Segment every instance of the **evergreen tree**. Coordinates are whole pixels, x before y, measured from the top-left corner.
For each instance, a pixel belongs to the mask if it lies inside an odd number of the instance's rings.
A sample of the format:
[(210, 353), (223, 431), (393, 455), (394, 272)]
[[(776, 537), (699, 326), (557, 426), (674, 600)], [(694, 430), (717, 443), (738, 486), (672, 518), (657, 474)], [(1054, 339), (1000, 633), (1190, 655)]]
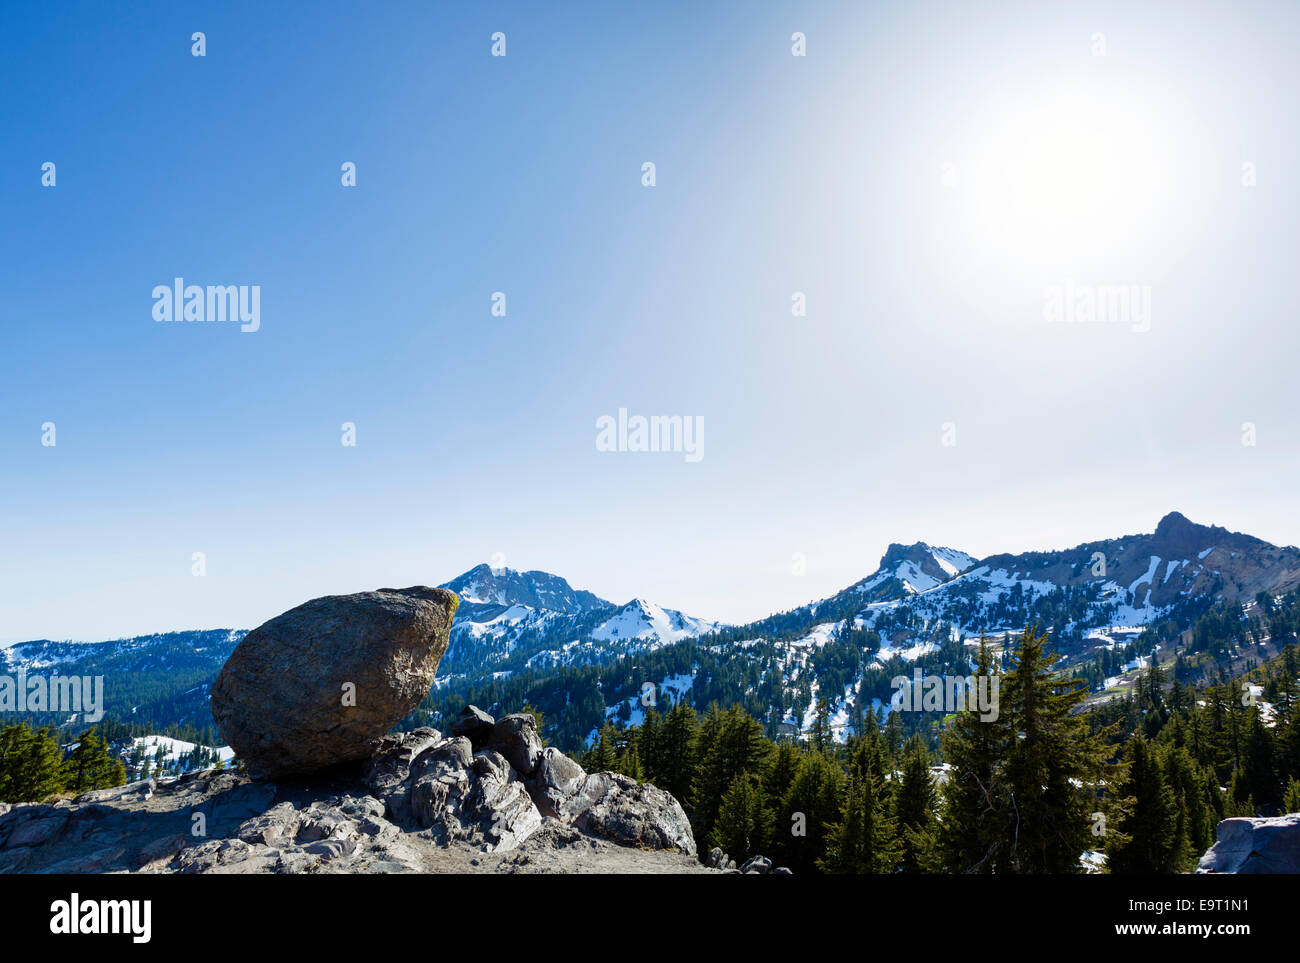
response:
[(769, 836), (771, 815), (764, 805), (762, 794), (757, 784), (757, 777), (750, 773), (744, 773), (736, 777), (722, 798), (717, 818), (710, 839), (712, 845), (718, 847), (738, 864), (759, 853), (764, 848)]
[(76, 793), (125, 784), (125, 767), (122, 760), (111, 755), (94, 727), (81, 734), (76, 747), (67, 761), (67, 784), (69, 789)]
[(1115, 874), (1145, 874), (1174, 872), (1181, 868), (1179, 862), (1184, 852), (1177, 825), (1178, 809), (1173, 792), (1165, 778), (1157, 755), (1143, 736), (1137, 735), (1128, 744), (1127, 772), (1120, 784), (1119, 794), (1131, 803), (1118, 828), (1127, 840), (1122, 846), (1108, 845), (1107, 866)]
[(34, 731), (23, 722), (0, 729), (0, 802), (38, 802), (63, 789), (65, 784), (65, 773), (60, 750), (49, 729)]
[(654, 784), (674, 796), (683, 806), (690, 807), (693, 791), (697, 761), (699, 730), (698, 718), (694, 708), (682, 702), (674, 706), (665, 716), (661, 735), (657, 740), (656, 759), (654, 765)]
[(770, 748), (759, 723), (737, 706), (711, 713), (706, 719), (708, 733), (701, 740), (704, 745), (694, 797), (693, 827), (699, 837), (709, 839), (724, 795), (739, 776), (749, 774), (757, 776), (762, 773)]
[(811, 751), (802, 756), (800, 767), (774, 821), (773, 848), (780, 863), (789, 867), (797, 874), (814, 873), (819, 861), (826, 857), (828, 829), (839, 821), (841, 807), (840, 797), (843, 778), (840, 768), (822, 754)]
[(1062, 874), (1080, 872), (1079, 857), (1090, 844), (1090, 801), (1101, 776), (1106, 751), (1103, 741), (1111, 732), (1091, 733), (1087, 719), (1072, 714), (1087, 695), (1086, 687), (1055, 669), (1061, 657), (1048, 648), (1046, 634), (1035, 628), (1027, 628), (1014, 654), (1015, 665), (1004, 677), (1000, 694), (1000, 719), (1006, 719), (1009, 738), (1003, 777), (1011, 805), (1005, 869), (1014, 872)]
[(1284, 796), (1284, 804), (1283, 808), (1286, 813), (1300, 813), (1300, 779), (1293, 777), (1289, 781)]
[(906, 873), (931, 872), (936, 868), (933, 864), (936, 792), (930, 768), (930, 755), (919, 736), (913, 736), (904, 749), (901, 770), (893, 796), (894, 815), (899, 829), (901, 846), (900, 869)]
[(850, 769), (844, 801), (838, 822), (827, 828), (826, 856), (817, 863), (826, 872), (845, 874), (882, 874), (895, 872), (901, 856), (898, 840), (897, 823), (890, 811), (889, 799), (881, 775), (869, 767), (862, 769), (855, 766)]
[[(1000, 776), (999, 767), (1008, 745), (1008, 727), (998, 719), (984, 720), (976, 711), (959, 712), (941, 736), (941, 746), (951, 769), (942, 791), (943, 820), (939, 833), (939, 848), (944, 865), (950, 872), (992, 874), (998, 865), (999, 849), (1004, 853), (1011, 810)], [(982, 637), (976, 663), (976, 679), (992, 677), (993, 667), (992, 654)]]

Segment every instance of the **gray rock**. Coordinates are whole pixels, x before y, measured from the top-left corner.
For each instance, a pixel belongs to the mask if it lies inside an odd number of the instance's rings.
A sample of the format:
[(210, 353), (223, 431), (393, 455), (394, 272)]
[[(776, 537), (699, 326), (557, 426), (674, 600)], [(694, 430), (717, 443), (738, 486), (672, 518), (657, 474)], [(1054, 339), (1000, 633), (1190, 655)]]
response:
[(1218, 824), (1217, 841), (1199, 861), (1196, 873), (1281, 874), (1300, 874), (1300, 812), (1275, 817), (1257, 818), (1228, 818)]
[(425, 751), (412, 763), (407, 806), (411, 818), (417, 825), (434, 829), (440, 839), (478, 842), (494, 850), (514, 848), (541, 825), (541, 816), (518, 776), (504, 756), (494, 750), (485, 750), (471, 756), (470, 741), (464, 737), (455, 737)]
[[(378, 742), (375, 754), (363, 767), (363, 777), (367, 785), (386, 806), (388, 814), (399, 821), (409, 821), (408, 786), (412, 761), (427, 749), (439, 744), (443, 739), (436, 729), (423, 727), (412, 731), (386, 736)], [(381, 807), (380, 816), (385, 811)]]
[(447, 647), (449, 629), (460, 599), (448, 590), (420, 586), (313, 599), (257, 627), (239, 643), (211, 688), (211, 710), (220, 732), (253, 775), (264, 778), (298, 775), (371, 756), (374, 741), (385, 734), (429, 693), (438, 663)]
[(570, 818), (572, 814), (566, 810), (566, 802), (576, 795), (588, 775), (580, 765), (553, 747), (546, 747), (539, 758), (534, 775), (527, 788), (542, 815), (558, 818)]
[(494, 717), (475, 706), (467, 705), (450, 728), (452, 735), (468, 737), (476, 749), (482, 747), (489, 739), (495, 724)]
[(44, 845), (54, 839), (63, 830), (69, 819), (67, 812), (47, 810), (48, 814), (22, 822), (9, 835), (5, 844), (7, 848)]
[(87, 853), (74, 855), (41, 868), (39, 872), (43, 874), (84, 874), (101, 872), (122, 856), (125, 851), (123, 846), (109, 846)]
[(117, 802), (147, 801), (152, 795), (156, 787), (155, 779), (150, 778), (121, 786), (87, 792), (79, 795), (72, 801), (79, 806), (96, 803)]
[(742, 874), (769, 874), (772, 870), (772, 864), (771, 860), (760, 855), (756, 855), (744, 863), (740, 868)]
[(500, 753), (516, 771), (525, 776), (533, 775), (543, 749), (533, 716), (526, 713), (516, 713), (504, 717), (495, 723), (485, 747)]
[(696, 855), (696, 846), (690, 824), (681, 806), (672, 795), (649, 784), (638, 785), (634, 779), (617, 773), (603, 772), (586, 776), (580, 791), (564, 803), (568, 810), (575, 813), (572, 824), (590, 833), (625, 844), (652, 849), (676, 848), (692, 856)]

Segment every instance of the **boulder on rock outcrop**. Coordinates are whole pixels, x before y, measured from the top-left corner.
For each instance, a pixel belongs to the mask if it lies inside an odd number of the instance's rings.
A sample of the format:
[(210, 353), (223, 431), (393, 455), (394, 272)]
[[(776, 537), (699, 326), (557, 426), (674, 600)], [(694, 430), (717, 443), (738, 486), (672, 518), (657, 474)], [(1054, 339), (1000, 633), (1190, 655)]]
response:
[(234, 650), (211, 688), (211, 710), (219, 731), (253, 775), (267, 779), (298, 775), (371, 756), (375, 742), (418, 705), (431, 688), (459, 600), (455, 593), (442, 589), (418, 586), (314, 599), (278, 616), (249, 633)]
[(468, 735), (446, 735), (427, 727), (377, 738), (367, 764), (275, 784), (233, 771), (206, 771), (91, 792), (52, 804), (0, 806), (0, 872), (81, 873), (122, 872), (166, 873), (638, 872), (710, 872), (695, 860), (695, 842), (683, 809), (669, 793), (614, 772), (589, 773), (554, 747), (541, 749), (532, 716), (509, 716), (493, 725), (487, 745), (477, 749)]
[(1273, 817), (1245, 818), (1241, 817), (1225, 819), (1218, 824), (1217, 841), (1199, 861), (1196, 873), (1278, 874), (1300, 874), (1300, 812)]

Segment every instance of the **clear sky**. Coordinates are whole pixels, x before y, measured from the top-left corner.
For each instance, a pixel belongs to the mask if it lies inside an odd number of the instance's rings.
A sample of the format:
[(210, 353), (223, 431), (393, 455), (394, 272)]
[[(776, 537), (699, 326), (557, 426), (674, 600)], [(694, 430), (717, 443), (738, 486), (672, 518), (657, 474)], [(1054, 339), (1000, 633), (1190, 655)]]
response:
[[(0, 36), (0, 639), (102, 638), (182, 628), (250, 627), (312, 596), (447, 580), (483, 560), (551, 571), (618, 603), (638, 595), (704, 617), (741, 622), (829, 594), (871, 572), (889, 542), (923, 540), (986, 556), (1150, 530), (1169, 509), (1285, 544), (1298, 543), (1297, 262), (1300, 8), (1293, 3), (818, 3), (316, 4), (3, 4)], [(261, 328), (154, 321), (152, 290), (180, 275), (193, 284), (261, 285)], [(619, 411), (703, 418), (703, 455), (597, 451), (596, 419)], [(1043, 305), (1064, 285), (1149, 292), (1147, 322), (1049, 322)], [(193, 32), (206, 33), (206, 57), (191, 56)], [(342, 163), (356, 163), (356, 187), (341, 185)], [(506, 34), (506, 57), (491, 56), (493, 32)], [(805, 293), (807, 316), (791, 315), (793, 292)], [(341, 445), (342, 423), (356, 424), (356, 446)], [(506, 293), (506, 317), (490, 313), (495, 291)], [(56, 164), (56, 186), (41, 186), (43, 163)], [(806, 35), (806, 57), (792, 56), (793, 33)]]

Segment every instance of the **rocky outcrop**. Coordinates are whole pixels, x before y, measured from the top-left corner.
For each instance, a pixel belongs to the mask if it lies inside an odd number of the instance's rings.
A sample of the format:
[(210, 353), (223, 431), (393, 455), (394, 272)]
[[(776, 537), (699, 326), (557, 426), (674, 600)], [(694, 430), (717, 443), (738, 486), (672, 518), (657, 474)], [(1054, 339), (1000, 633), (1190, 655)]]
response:
[(209, 771), (166, 781), (147, 780), (49, 805), (19, 805), (0, 809), (0, 872), (340, 873), (461, 872), (700, 872), (693, 836), (681, 806), (666, 792), (615, 773), (590, 773), (554, 748), (541, 748), (531, 716), (495, 720), (475, 709), (480, 747), (465, 735), (446, 735), (430, 727), (384, 736), (373, 745), (373, 755), (351, 773), (335, 768), (314, 778), (271, 783), (234, 772)]
[(1245, 818), (1230, 818), (1219, 822), (1216, 842), (1199, 861), (1197, 873), (1277, 874), (1300, 874), (1300, 812), (1273, 817)]
[(610, 771), (588, 775), (580, 765), (553, 748), (542, 748), (532, 715), (516, 714), (496, 720), (472, 706), (457, 721), (473, 719), (481, 748), (464, 735), (438, 739), (434, 730), (422, 729), (388, 739), (366, 767), (366, 783), (385, 804), (387, 813), (395, 822), (433, 829), (440, 839), (469, 840), (493, 850), (514, 848), (541, 827), (544, 818), (557, 820), (597, 837), (645, 849), (675, 849), (694, 857), (696, 849), (688, 818), (677, 800), (662, 790)]
[(300, 775), (370, 756), (374, 742), (414, 709), (430, 691), (459, 600), (451, 591), (420, 586), (314, 599), (278, 616), (249, 633), (235, 649), (211, 688), (211, 712), (223, 737), (252, 774), (266, 779)]

